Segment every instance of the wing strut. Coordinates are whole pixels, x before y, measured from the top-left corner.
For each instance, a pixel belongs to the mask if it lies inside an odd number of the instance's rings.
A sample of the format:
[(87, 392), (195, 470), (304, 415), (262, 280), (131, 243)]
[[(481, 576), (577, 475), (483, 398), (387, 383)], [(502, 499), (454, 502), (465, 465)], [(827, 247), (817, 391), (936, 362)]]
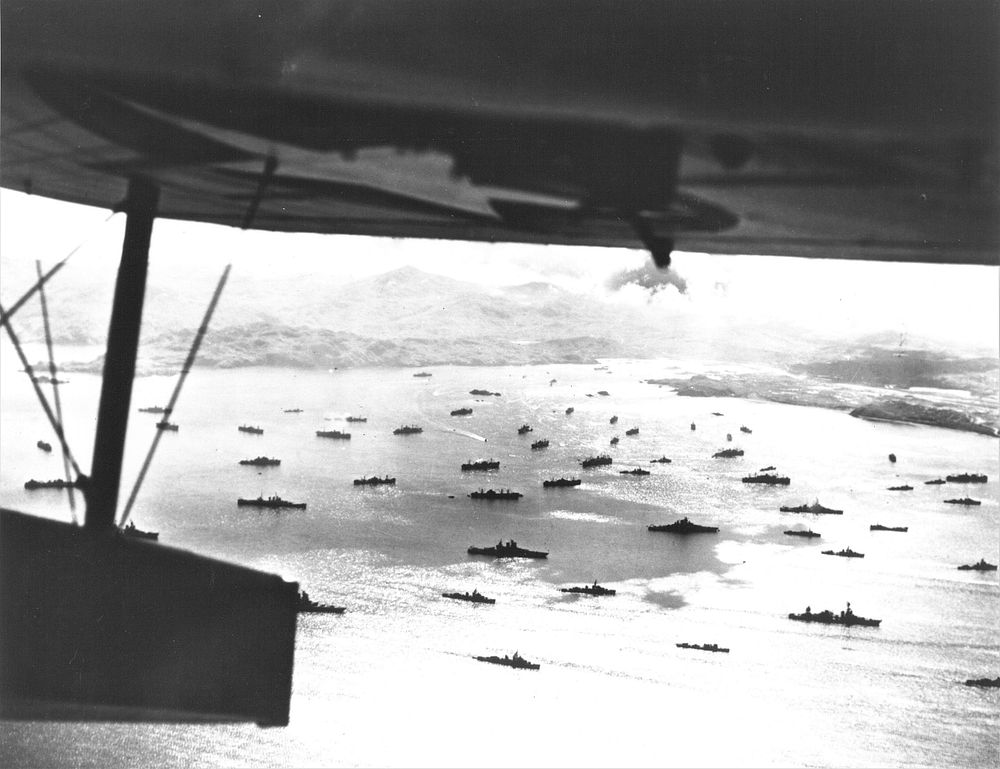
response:
[(84, 485), (86, 508), (85, 526), (93, 530), (108, 529), (114, 526), (137, 353), (148, 267), (149, 244), (159, 196), (159, 188), (149, 180), (134, 176), (129, 182), (127, 194), (121, 206), (127, 217), (121, 260), (115, 290), (107, 343), (93, 454), (92, 476)]

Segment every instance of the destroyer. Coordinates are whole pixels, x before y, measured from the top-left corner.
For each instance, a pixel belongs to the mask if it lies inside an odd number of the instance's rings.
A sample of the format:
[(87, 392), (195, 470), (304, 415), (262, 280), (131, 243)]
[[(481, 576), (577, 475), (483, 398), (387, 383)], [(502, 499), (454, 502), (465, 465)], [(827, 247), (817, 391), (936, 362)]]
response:
[(763, 473), (750, 476), (743, 477), (741, 482), (752, 484), (779, 485), (790, 485), (790, 478), (767, 473)]
[(616, 591), (599, 585), (596, 580), (592, 585), (576, 586), (568, 588), (560, 588), (560, 592), (578, 594), (582, 594), (596, 596), (612, 596), (616, 595)]
[(489, 598), (479, 593), (478, 589), (474, 589), (471, 593), (460, 593), (456, 592), (452, 593), (442, 593), (442, 596), (450, 599), (466, 601), (472, 603), (495, 604), (497, 599)]
[(865, 558), (864, 554), (852, 550), (848, 547), (839, 551), (828, 550), (822, 551), (822, 554), (827, 555), (852, 558)]
[(988, 479), (987, 475), (983, 474), (979, 474), (961, 473), (963, 474), (951, 475), (946, 476), (946, 481), (954, 483), (986, 483)]
[(246, 433), (259, 435), (263, 434), (264, 430), (258, 426), (241, 425), (238, 427), (238, 431)]
[(788, 530), (784, 531), (785, 535), (802, 537), (809, 538), (816, 538), (821, 536), (820, 534), (808, 529), (806, 530)]
[(151, 540), (158, 540), (159, 533), (155, 532), (145, 531), (137, 528), (133, 522), (129, 521), (127, 525), (121, 529), (122, 535), (132, 538)]
[(351, 433), (344, 432), (336, 430), (316, 430), (316, 437), (344, 440), (351, 440)]
[(730, 653), (730, 648), (720, 647), (716, 644), (692, 644), (684, 642), (686, 643), (678, 643), (674, 645), (679, 648), (700, 650), (704, 651), (720, 653)]
[(166, 408), (157, 406), (153, 406), (151, 407), (141, 407), (137, 410), (142, 413), (146, 413), (159, 414), (166, 413)]
[(636, 468), (629, 470), (623, 470), (619, 471), (619, 474), (624, 474), (638, 476), (646, 476), (650, 475), (650, 471), (640, 468)]
[(651, 464), (652, 463), (668, 464), (672, 462), (672, 460), (664, 456), (659, 457), (661, 458), (650, 460)]
[(801, 614), (789, 613), (788, 618), (796, 621), (849, 626), (879, 627), (882, 620), (865, 618), (854, 614), (848, 601), (846, 610), (836, 614), (829, 610), (824, 610), (818, 613), (812, 613), (811, 608), (807, 606), (805, 612)]
[(940, 479), (935, 479), (924, 482), (924, 485), (942, 485), (946, 483), (946, 479), (942, 479), (938, 478)]
[(371, 485), (369, 486), (384, 485), (395, 485), (396, 481), (395, 477), (384, 476), (386, 477), (363, 477), (360, 479), (353, 479), (353, 485), (358, 486)]
[(282, 460), (263, 456), (259, 456), (251, 459), (244, 459), (239, 461), (239, 465), (258, 466), (279, 466)]
[(513, 656), (504, 655), (504, 657), (494, 656), (475, 656), (475, 659), (479, 661), (521, 669), (536, 670), (540, 669), (540, 665), (536, 663), (532, 663), (526, 660), (517, 653), (516, 651)]
[(581, 479), (569, 479), (560, 477), (562, 478), (556, 479), (544, 480), (542, 485), (545, 487), (568, 487), (577, 486), (582, 483)]
[(912, 486), (905, 484), (904, 485), (900, 485), (888, 487), (887, 486), (887, 490), (896, 491), (909, 491), (914, 490)]
[(900, 532), (904, 533), (908, 531), (908, 527), (889, 527), (879, 524), (870, 525), (870, 531), (877, 531)]
[(311, 599), (306, 591), (300, 589), (296, 608), (299, 613), (312, 613), (343, 614), (345, 611), (345, 607), (341, 607), (319, 603)]
[(958, 570), (994, 571), (998, 569), (997, 565), (986, 562), (984, 558), (978, 562), (970, 565), (963, 565), (957, 566)]
[(77, 486), (75, 482), (62, 479), (56, 479), (45, 481), (40, 481), (31, 479), (24, 484), (24, 488), (28, 490), (45, 489), (56, 489), (73, 488)]
[(943, 500), (945, 503), (969, 506), (981, 506), (981, 501), (966, 497), (964, 498), (956, 498)]
[(275, 495), (266, 499), (261, 496), (255, 499), (250, 499), (238, 498), (237, 502), (238, 506), (247, 506), (268, 508), (275, 509), (285, 508), (306, 509), (306, 503), (296, 503), (284, 500)]

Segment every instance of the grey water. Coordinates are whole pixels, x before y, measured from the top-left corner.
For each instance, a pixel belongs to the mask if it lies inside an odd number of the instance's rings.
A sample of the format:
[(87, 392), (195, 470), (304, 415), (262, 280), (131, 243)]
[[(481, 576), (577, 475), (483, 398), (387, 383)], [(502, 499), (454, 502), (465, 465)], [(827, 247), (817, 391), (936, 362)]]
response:
[[(160, 532), (160, 543), (275, 572), (300, 582), (314, 599), (348, 607), (344, 616), (304, 615), (299, 621), (289, 727), (15, 723), (0, 724), (0, 754), (7, 766), (900, 766), (997, 766), (1000, 692), (965, 687), (964, 679), (1000, 675), (1000, 589), (996, 572), (959, 572), (957, 565), (997, 557), (1000, 546), (1000, 459), (995, 438), (935, 428), (866, 422), (836, 411), (730, 398), (684, 398), (642, 380), (667, 374), (665, 362), (609, 360), (603, 366), (431, 367), (432, 377), (414, 378), (415, 369), (300, 371), (273, 369), (194, 370), (174, 415), (180, 431), (165, 435), (132, 517), (138, 527)], [(0, 373), (4, 429), (0, 439), (0, 497), (8, 508), (69, 521), (65, 492), (23, 490), (24, 480), (60, 477), (61, 459), (34, 449), (36, 439), (52, 439), (23, 374), (6, 365)], [(158, 418), (134, 409), (167, 403), (175, 380), (167, 376), (136, 380), (122, 498), (136, 475)], [(70, 441), (82, 466), (88, 467), (100, 378), (77, 373), (61, 391)], [(790, 622), (788, 612), (843, 608), (848, 600), (861, 615), (883, 619), (881, 627), (847, 629)], [(466, 548), (513, 538), (522, 546), (550, 552), (545, 561), (500, 561), (467, 555)], [(720, 528), (720, 533), (682, 537), (648, 532), (646, 526), (683, 517)], [(277, 512), (236, 507), (236, 498), (273, 495), (307, 503), (307, 509)], [(536, 673), (480, 664), (472, 656), (518, 652), (542, 666)], [(746, 485), (739, 478), (771, 464), (793, 480), (787, 488)], [(843, 517), (782, 514), (777, 508), (814, 501), (845, 510)], [(923, 481), (962, 471), (988, 474), (988, 484), (925, 486)], [(475, 501), (466, 495), (479, 488), (511, 488), (525, 495), (516, 502)], [(557, 588), (597, 581), (618, 591), (614, 597), (572, 596)], [(448, 601), (440, 593), (477, 589), (498, 601), (491, 607)], [(481, 457), (500, 460), (498, 472), (461, 472), (460, 463)], [(375, 474), (396, 476), (393, 487), (355, 487), (352, 479)], [(238, 460), (262, 455), (281, 458), (280, 468), (240, 467)], [(583, 470), (579, 460), (602, 452), (614, 456), (613, 466)], [(676, 648), (683, 641), (729, 647), (728, 655)], [(582, 477), (579, 488), (543, 489), (543, 479)], [(829, 558), (819, 551), (851, 546), (865, 559)], [(984, 503), (970, 508), (943, 504), (944, 498), (970, 495)], [(782, 531), (803, 526), (822, 534), (811, 541), (787, 536)], [(745, 449), (741, 459), (712, 459), (714, 451), (733, 446)], [(347, 430), (350, 441), (317, 438), (321, 429)], [(909, 527), (908, 533), (870, 532), (872, 523)], [(392, 435), (403, 423), (423, 426), (420, 435)], [(264, 435), (240, 433), (239, 424), (260, 425)], [(475, 387), (500, 392), (500, 397), (470, 395)], [(650, 476), (620, 475), (635, 466), (650, 470)], [(453, 418), (449, 412), (465, 405), (473, 415)], [(911, 492), (886, 491), (903, 482)], [(529, 448), (544, 437), (549, 449)]]

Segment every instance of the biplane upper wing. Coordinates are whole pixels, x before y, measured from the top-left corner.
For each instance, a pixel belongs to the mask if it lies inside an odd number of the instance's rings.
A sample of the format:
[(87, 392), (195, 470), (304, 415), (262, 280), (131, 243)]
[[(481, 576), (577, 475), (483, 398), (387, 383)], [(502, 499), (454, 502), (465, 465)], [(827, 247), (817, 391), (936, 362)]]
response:
[(485, 1), (144, 3), (115, 0), (4, 2), (2, 6), (2, 186), (110, 209), (120, 204), (132, 177), (150, 178), (160, 189), (158, 216), (277, 230), (479, 240), (622, 246), (725, 252), (996, 264), (998, 257), (998, 93), (1000, 14), (991, 0), (902, 4), (882, 0), (806, 3), (790, 0)]

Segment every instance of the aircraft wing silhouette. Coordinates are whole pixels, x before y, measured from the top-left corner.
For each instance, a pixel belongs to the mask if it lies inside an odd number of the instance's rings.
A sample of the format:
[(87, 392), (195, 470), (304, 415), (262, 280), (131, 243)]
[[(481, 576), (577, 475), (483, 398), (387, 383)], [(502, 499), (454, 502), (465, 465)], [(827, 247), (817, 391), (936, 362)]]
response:
[(835, 4), (715, 0), (504, 2), (293, 2), (152, 4), (135, 2), (39, 0), (3, 4), (2, 186), (112, 209), (124, 199), (129, 178), (151, 179), (160, 189), (157, 216), (273, 230), (650, 248), (661, 263), (673, 248), (718, 252), (995, 264), (998, 258), (998, 91), (1000, 20), (996, 3), (980, 0), (899, 5), (885, 0), (849, 0)]

